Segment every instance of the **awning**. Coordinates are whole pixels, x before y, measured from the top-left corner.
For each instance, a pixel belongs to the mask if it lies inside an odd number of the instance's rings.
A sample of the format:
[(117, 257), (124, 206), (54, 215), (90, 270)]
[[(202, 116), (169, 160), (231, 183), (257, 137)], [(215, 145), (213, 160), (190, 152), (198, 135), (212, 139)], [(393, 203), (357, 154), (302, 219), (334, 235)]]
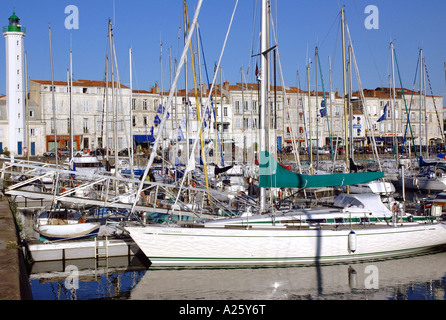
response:
[(135, 135), (133, 136), (137, 144), (138, 143), (151, 143), (155, 141), (155, 137), (154, 139), (153, 135)]
[(368, 137), (369, 141), (372, 141), (373, 139), (377, 142), (382, 142), (384, 141), (382, 137)]
[[(394, 136), (387, 136), (383, 137), (384, 142), (386, 142), (388, 144), (393, 144), (394, 138)], [(403, 137), (399, 136), (396, 137), (398, 143), (402, 143), (403, 141)]]

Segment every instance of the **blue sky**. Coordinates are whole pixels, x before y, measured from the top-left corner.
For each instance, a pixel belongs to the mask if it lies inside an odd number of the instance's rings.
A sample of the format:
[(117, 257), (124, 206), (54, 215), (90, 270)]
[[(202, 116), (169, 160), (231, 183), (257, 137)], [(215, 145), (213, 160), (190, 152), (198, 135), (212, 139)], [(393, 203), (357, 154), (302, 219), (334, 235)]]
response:
[[(328, 56), (333, 60), (333, 89), (342, 91), (341, 42), (339, 30), (340, 6), (344, 5), (362, 82), (364, 88), (374, 88), (388, 85), (391, 72), (390, 41), (394, 41), (399, 67), (404, 87), (412, 89), (419, 50), (423, 48), (433, 92), (437, 95), (444, 95), (446, 91), (444, 63), (446, 59), (446, 41), (443, 33), (446, 28), (446, 2), (439, 0), (391, 0), (272, 0), (272, 14), (278, 37), (279, 53), (286, 85), (295, 87), (297, 70), (301, 74), (300, 85), (306, 89), (305, 68), (309, 57), (313, 62), (311, 72), (311, 88), (315, 89), (314, 48), (318, 45), (324, 80), (324, 88), (328, 91)], [(160, 83), (160, 40), (163, 44), (163, 66), (164, 90), (169, 88), (169, 67), (168, 50), (171, 49), (172, 59), (179, 58), (182, 48), (182, 40), (178, 40), (178, 31), (182, 24), (182, 0), (67, 0), (2, 0), (0, 4), (3, 26), (8, 24), (8, 18), (14, 9), (27, 31), (25, 46), (28, 57), (28, 74), (31, 79), (51, 79), (48, 28), (51, 24), (55, 80), (66, 80), (66, 73), (69, 66), (69, 52), (71, 47), (73, 51), (73, 70), (75, 79), (102, 80), (105, 72), (105, 57), (108, 51), (107, 27), (109, 17), (115, 21), (114, 32), (121, 83), (129, 84), (128, 48), (132, 46), (134, 63), (133, 85), (135, 89), (148, 89), (156, 83)], [(243, 66), (246, 81), (254, 81), (255, 60), (250, 55), (258, 50), (260, 0), (240, 0), (222, 61), (223, 78), (231, 83), (240, 82), (240, 70)], [(213, 73), (213, 66), (218, 60), (236, 0), (204, 0), (199, 20), (208, 71)], [(65, 28), (65, 8), (69, 5), (76, 5), (79, 10), (79, 29), (69, 30)], [(368, 14), (363, 11), (367, 5), (375, 5), (379, 10), (379, 29), (368, 30), (363, 26)], [(0, 94), (5, 92), (5, 62), (0, 64)], [(188, 0), (189, 14), (191, 20), (198, 0)], [(0, 60), (5, 61), (5, 40), (0, 43)], [(319, 91), (323, 88), (319, 77)], [(184, 79), (178, 85), (184, 88)], [(254, 11), (258, 15), (254, 24)], [(245, 75), (249, 66), (250, 74)]]

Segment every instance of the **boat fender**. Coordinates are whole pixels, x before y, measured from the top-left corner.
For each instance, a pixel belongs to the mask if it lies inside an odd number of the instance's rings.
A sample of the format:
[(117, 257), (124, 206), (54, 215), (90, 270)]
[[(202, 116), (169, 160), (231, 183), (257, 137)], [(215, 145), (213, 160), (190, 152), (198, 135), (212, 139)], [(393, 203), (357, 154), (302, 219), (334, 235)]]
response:
[(355, 252), (357, 248), (356, 233), (354, 231), (350, 231), (349, 235), (348, 236), (348, 249), (350, 253), (354, 253)]

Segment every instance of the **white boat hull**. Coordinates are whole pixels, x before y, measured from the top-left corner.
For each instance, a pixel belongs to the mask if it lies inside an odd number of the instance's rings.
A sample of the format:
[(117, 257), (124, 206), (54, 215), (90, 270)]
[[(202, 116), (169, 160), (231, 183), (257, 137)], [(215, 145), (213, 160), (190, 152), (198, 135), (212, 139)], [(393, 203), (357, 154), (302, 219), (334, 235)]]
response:
[(290, 263), (327, 262), (376, 258), (396, 255), (425, 250), (446, 243), (446, 225), (440, 223), (393, 227), (387, 226), (355, 229), (356, 237), (356, 251), (349, 251), (349, 237), (350, 229), (337, 230), (319, 229), (301, 230), (281, 228), (259, 229), (200, 228), (183, 228), (152, 226), (126, 228), (132, 238), (154, 265), (240, 264), (271, 264)]
[(381, 195), (385, 195), (392, 194), (395, 192), (395, 188), (393, 184), (391, 182), (379, 181), (372, 181), (372, 182), (361, 184), (353, 185), (349, 186), (350, 192), (353, 193), (373, 193)]
[(38, 227), (38, 231), (40, 236), (48, 240), (78, 239), (97, 235), (100, 227), (100, 223), (79, 223), (75, 224), (71, 224), (49, 225), (42, 225)]
[(418, 190), (442, 191), (446, 191), (446, 179), (444, 178), (432, 178), (421, 176), (423, 177), (405, 177), (405, 188), (409, 189)]

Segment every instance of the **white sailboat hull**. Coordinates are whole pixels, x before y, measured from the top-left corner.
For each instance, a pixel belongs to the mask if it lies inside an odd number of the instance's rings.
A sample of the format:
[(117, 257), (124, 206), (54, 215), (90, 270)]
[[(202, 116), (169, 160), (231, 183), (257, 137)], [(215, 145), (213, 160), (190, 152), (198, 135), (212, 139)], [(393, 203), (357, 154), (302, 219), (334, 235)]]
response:
[(126, 228), (132, 238), (154, 265), (243, 264), (279, 264), (317, 262), (328, 262), (377, 258), (396, 255), (425, 250), (446, 243), (446, 225), (440, 223), (393, 227), (387, 226), (359, 229), (354, 230), (356, 236), (354, 253), (349, 248), (349, 237), (350, 229), (337, 230), (319, 229), (301, 230), (281, 228), (271, 229), (188, 228), (162, 227), (157, 226), (131, 227)]
[(381, 181), (372, 181), (372, 182), (361, 184), (353, 185), (349, 186), (351, 194), (352, 193), (373, 193), (383, 195), (389, 194), (393, 194), (395, 192), (395, 188), (393, 184), (391, 182)]
[(49, 240), (53, 240), (74, 239), (83, 238), (97, 235), (100, 227), (100, 223), (78, 223), (74, 224), (70, 224), (48, 225), (42, 225), (38, 227), (38, 231), (41, 237)]
[(445, 191), (446, 189), (446, 178), (440, 177), (432, 178), (424, 176), (418, 177), (416, 177), (408, 176), (404, 178), (405, 180), (405, 188), (409, 189), (420, 190), (441, 191)]

